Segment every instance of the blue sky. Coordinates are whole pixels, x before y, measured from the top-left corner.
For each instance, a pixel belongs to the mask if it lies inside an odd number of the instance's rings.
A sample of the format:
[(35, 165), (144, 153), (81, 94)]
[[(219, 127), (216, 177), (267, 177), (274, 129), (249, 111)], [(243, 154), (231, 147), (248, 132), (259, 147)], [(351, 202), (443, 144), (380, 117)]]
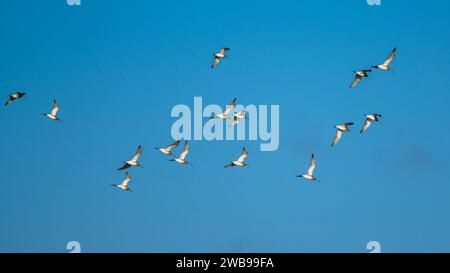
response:
[[(450, 68), (449, 1), (382, 1), (381, 7), (368, 6), (364, 0), (340, 1), (120, 1), (83, 1), (80, 7), (69, 7), (64, 0), (40, 1), (0, 1), (0, 95), (5, 102), (9, 93), (19, 90), (27, 91), (27, 97), (0, 110), (1, 136), (0, 151), (0, 252), (64, 252), (67, 241), (80, 241), (83, 252), (365, 252), (367, 241), (380, 241), (384, 252), (450, 252), (449, 157), (449, 78), (445, 74)], [(192, 142), (189, 158), (195, 167), (176, 166), (152, 148), (171, 143), (172, 107), (178, 104), (192, 105), (194, 96), (202, 96), (205, 104), (226, 104), (236, 96), (241, 104), (280, 105), (280, 148), (275, 152), (259, 152), (259, 142)], [(383, 123), (373, 125), (363, 137), (357, 133), (346, 135), (334, 150), (330, 148), (335, 124), (354, 120), (357, 132), (364, 121), (363, 113), (383, 113)], [(377, 71), (355, 89), (349, 90), (353, 70), (380, 63), (396, 45), (399, 53), (393, 64), (396, 74)], [(133, 193), (122, 192), (109, 186), (122, 181), (124, 174), (115, 170), (133, 154), (140, 143), (143, 147), (142, 163), (146, 169), (131, 169)], [(313, 151), (317, 156), (316, 176), (323, 182), (316, 184), (296, 179), (294, 175), (305, 171)], [(224, 165), (239, 154), (243, 145), (249, 149), (248, 169), (223, 169)], [(230, 58), (211, 71), (211, 55), (222, 46), (231, 47)], [(51, 110), (53, 97), (60, 102), (62, 123), (51, 122), (39, 114)]]

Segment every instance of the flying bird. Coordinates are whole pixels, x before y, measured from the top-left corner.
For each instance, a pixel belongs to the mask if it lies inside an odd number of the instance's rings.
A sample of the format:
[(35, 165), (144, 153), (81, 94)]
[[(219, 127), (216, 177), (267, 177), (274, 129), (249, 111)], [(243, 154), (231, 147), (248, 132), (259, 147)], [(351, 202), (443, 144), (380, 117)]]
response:
[(320, 181), (315, 178), (317, 177), (314, 177), (313, 173), (315, 169), (316, 165), (316, 159), (314, 154), (312, 154), (312, 156), (309, 167), (306, 174), (299, 175), (296, 177), (303, 178), (313, 181), (320, 182)]
[(233, 110), (236, 105), (236, 103), (237, 99), (235, 98), (226, 108), (225, 112), (221, 113), (211, 117), (211, 119), (230, 119), (229, 113)]
[(179, 140), (174, 143), (170, 145), (165, 148), (158, 148), (158, 147), (154, 149), (158, 150), (163, 153), (167, 155), (172, 156), (173, 154), (171, 150), (177, 147), (178, 147), (178, 146), (180, 142), (180, 140)]
[(244, 161), (248, 155), (246, 148), (244, 147), (240, 156), (237, 161), (233, 161), (229, 164), (224, 167), (224, 168), (235, 167), (235, 166), (242, 167), (248, 166), (248, 164)]
[(45, 116), (52, 120), (57, 121), (61, 121), (57, 116), (57, 114), (60, 109), (58, 104), (56, 100), (57, 99), (54, 99), (54, 103), (53, 107), (51, 111), (51, 113), (41, 113)]
[(364, 124), (360, 132), (361, 134), (365, 132), (370, 127), (371, 123), (375, 121), (378, 122), (380, 117), (382, 117), (382, 115), (378, 114), (366, 114), (366, 119)]
[(220, 60), (220, 59), (227, 58), (229, 57), (224, 53), (229, 50), (231, 49), (229, 48), (223, 48), (218, 51), (220, 52), (215, 53), (214, 56), (214, 60), (212, 65), (211, 66), (212, 69), (216, 67), (219, 64)]
[(351, 126), (355, 124), (353, 122), (349, 122), (341, 125), (339, 125), (333, 127), (337, 129), (335, 137), (332, 143), (332, 147), (334, 147), (339, 141), (342, 136), (342, 133), (345, 132), (351, 132), (349, 128)]
[(194, 166), (186, 160), (186, 156), (188, 155), (189, 151), (189, 145), (188, 141), (186, 141), (182, 152), (178, 158), (174, 159), (170, 159), (169, 161), (172, 161), (177, 162), (184, 165), (188, 164), (189, 165)]
[(390, 64), (393, 60), (395, 57), (397, 52), (397, 48), (394, 48), (393, 50), (386, 59), (383, 64), (375, 66), (372, 66), (372, 68), (380, 69), (386, 71), (391, 71), (395, 73), (390, 66)]
[(361, 70), (359, 71), (353, 71), (354, 74), (355, 72), (355, 76), (354, 80), (350, 86), (350, 88), (354, 88), (355, 86), (359, 84), (363, 77), (368, 77), (368, 73), (373, 71), (371, 70)]
[(246, 115), (246, 111), (243, 110), (236, 114), (233, 114), (233, 122), (230, 123), (229, 127), (232, 127), (236, 125), (242, 120), (243, 120), (247, 119)]
[(113, 184), (110, 186), (116, 187), (120, 189), (125, 191), (129, 191), (132, 192), (132, 190), (128, 187), (128, 183), (131, 181), (131, 177), (127, 171), (125, 179), (120, 183), (122, 184)]
[(9, 105), (10, 104), (17, 99), (19, 99), (25, 96), (27, 94), (23, 92), (21, 92), (20, 91), (9, 95), (9, 98), (5, 104), (5, 106)]
[(132, 159), (128, 161), (124, 161), (124, 165), (117, 170), (122, 170), (127, 169), (133, 166), (137, 166), (143, 168), (139, 162), (138, 161), (139, 158), (142, 154), (142, 149), (140, 144), (137, 151), (135, 154)]

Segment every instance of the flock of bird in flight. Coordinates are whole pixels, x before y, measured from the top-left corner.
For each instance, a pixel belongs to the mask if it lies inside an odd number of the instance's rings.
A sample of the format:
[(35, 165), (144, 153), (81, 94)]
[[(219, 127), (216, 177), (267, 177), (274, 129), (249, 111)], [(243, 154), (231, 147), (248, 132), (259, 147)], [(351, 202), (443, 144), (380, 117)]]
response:
[[(211, 119), (233, 120), (228, 126), (235, 126), (241, 121), (246, 119), (246, 111), (231, 114), (238, 100), (234, 99), (226, 108), (225, 112), (214, 115)], [(340, 140), (344, 132), (351, 132), (350, 127), (355, 124), (351, 121), (343, 124), (334, 126), (337, 130), (331, 146), (334, 147)], [(142, 148), (140, 145), (136, 152), (130, 160), (123, 162), (123, 166), (118, 169), (120, 171), (133, 167), (143, 167), (138, 161), (142, 153)], [(316, 166), (316, 158), (313, 153), (311, 159), (307, 173), (296, 176), (298, 177), (313, 181), (320, 182), (314, 175), (314, 171)], [(189, 142), (185, 141), (184, 147), (179, 156), (169, 160), (180, 164), (193, 166), (186, 159), (189, 152)], [(397, 52), (397, 48), (394, 49), (385, 60), (383, 64), (372, 66), (372, 68), (394, 72), (390, 66), (395, 57)], [(225, 166), (225, 168), (236, 167), (249, 167), (245, 160), (248, 155), (246, 148), (244, 147), (241, 154), (238, 159)], [(382, 114), (365, 114), (366, 119), (360, 133), (366, 132), (373, 122), (379, 122)], [(364, 77), (369, 77), (368, 73), (372, 72), (371, 68), (366, 70), (354, 71), (355, 77), (349, 88), (353, 88), (359, 84)], [(63, 121), (57, 115), (60, 109), (58, 103), (55, 98), (51, 113), (43, 113), (41, 114), (54, 121)], [(211, 68), (213, 69), (219, 64), (222, 59), (228, 58), (225, 52), (231, 49), (223, 48), (214, 54), (214, 59)], [(125, 179), (119, 184), (113, 184), (111, 185), (125, 191), (131, 191), (128, 185), (131, 180), (131, 175), (126, 171)], [(164, 154), (170, 156), (175, 156), (171, 151), (179, 146), (180, 140), (164, 148), (154, 148)], [(26, 93), (20, 91), (15, 93), (10, 94), (5, 106), (9, 105), (16, 100), (24, 97)]]

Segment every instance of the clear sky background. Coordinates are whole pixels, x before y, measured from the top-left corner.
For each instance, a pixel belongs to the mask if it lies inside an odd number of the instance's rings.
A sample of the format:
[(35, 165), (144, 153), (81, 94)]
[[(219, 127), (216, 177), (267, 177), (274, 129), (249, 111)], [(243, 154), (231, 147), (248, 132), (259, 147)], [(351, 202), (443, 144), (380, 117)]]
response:
[[(365, 0), (337, 1), (157, 1), (82, 0), (80, 7), (69, 7), (64, 0), (40, 1), (0, 1), (0, 95), (3, 104), (10, 93), (20, 90), (27, 92), (27, 97), (0, 109), (1, 136), (0, 147), (0, 252), (64, 252), (67, 241), (79, 241), (85, 252), (364, 252), (368, 241), (380, 241), (384, 252), (450, 252), (449, 106), (450, 34), (449, 1), (382, 1), (381, 7), (368, 6)], [(177, 104), (192, 105), (194, 96), (202, 96), (205, 104), (228, 104), (235, 96), (241, 104), (280, 104), (280, 149), (275, 152), (259, 152), (259, 142), (192, 142), (189, 158), (194, 168), (174, 164), (152, 148), (171, 143), (171, 108)], [(330, 148), (335, 124), (354, 120), (358, 132), (364, 120), (363, 113), (383, 113), (383, 124), (374, 124), (363, 137), (358, 133), (345, 135), (335, 149)], [(392, 65), (397, 73), (378, 71), (354, 89), (347, 88), (353, 79), (352, 70), (381, 63), (396, 45), (399, 53)], [(132, 194), (110, 187), (111, 183), (120, 183), (125, 174), (115, 170), (134, 153), (139, 143), (144, 148), (141, 162), (146, 169), (130, 169)], [(316, 176), (322, 181), (318, 184), (294, 178), (306, 170), (312, 152), (317, 154)], [(249, 149), (248, 169), (223, 169), (224, 165), (239, 155), (243, 145)], [(212, 71), (210, 67), (213, 52), (224, 46), (230, 47), (229, 58)], [(39, 114), (51, 110), (53, 97), (60, 102), (62, 123), (52, 122)]]

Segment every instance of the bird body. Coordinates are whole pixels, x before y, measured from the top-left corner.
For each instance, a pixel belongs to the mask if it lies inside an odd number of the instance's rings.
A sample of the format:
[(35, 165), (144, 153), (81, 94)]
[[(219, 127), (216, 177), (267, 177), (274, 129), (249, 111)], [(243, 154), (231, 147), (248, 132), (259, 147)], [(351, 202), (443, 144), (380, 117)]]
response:
[(345, 132), (350, 132), (352, 131), (348, 128), (354, 124), (353, 122), (348, 122), (343, 124), (334, 126), (337, 130), (335, 136), (335, 137), (332, 143), (332, 147), (334, 147), (339, 141), (342, 136), (342, 133)]
[(221, 113), (216, 115), (212, 118), (221, 119), (230, 119), (230, 118), (227, 114), (223, 113)]
[(309, 167), (306, 174), (302, 174), (297, 176), (298, 177), (313, 181), (320, 182), (313, 174), (316, 166), (316, 159), (314, 154), (312, 154), (312, 155)]
[(128, 161), (124, 161), (123, 164), (124, 162), (123, 166), (118, 169), (118, 170), (122, 170), (127, 169), (133, 166), (137, 166), (143, 168), (141, 164), (138, 162), (139, 158), (142, 154), (142, 148), (140, 144), (137, 151), (135, 154), (132, 159)]
[(120, 183), (122, 184), (114, 184), (110, 185), (113, 186), (125, 191), (130, 191), (131, 193), (131, 189), (128, 187), (128, 183), (131, 181), (131, 177), (127, 171), (125, 179)]
[(359, 71), (353, 71), (353, 72), (355, 75), (355, 77), (351, 85), (350, 84), (350, 88), (354, 88), (355, 86), (359, 84), (363, 77), (368, 77), (368, 73), (373, 71), (371, 70), (361, 70)]
[(174, 159), (174, 161), (179, 163), (182, 164), (188, 164), (188, 161), (184, 159), (179, 158), (175, 158), (177, 159)]
[(373, 66), (373, 68), (381, 69), (382, 70), (387, 71), (392, 69), (387, 65), (383, 64), (380, 65), (376, 66)]
[(226, 51), (231, 50), (228, 48), (223, 48), (216, 53), (214, 55), (213, 65), (212, 63), (211, 68), (215, 68), (219, 63), (221, 59), (225, 58), (229, 58), (228, 57), (225, 53)]
[(57, 113), (58, 113), (60, 109), (57, 101), (54, 98), (54, 102), (53, 107), (50, 113), (41, 113), (45, 116), (52, 120), (57, 121), (62, 121), (57, 117)]
[(233, 161), (229, 164), (224, 167), (226, 168), (238, 166), (239, 167), (245, 167), (249, 165), (245, 162), (245, 159), (248, 157), (248, 153), (245, 147), (244, 147), (240, 156), (237, 161)]
[(189, 145), (188, 141), (186, 141), (182, 152), (178, 158), (169, 160), (169, 161), (173, 161), (184, 165), (191, 165), (192, 167), (192, 164), (186, 160), (186, 158), (189, 152)]
[(373, 121), (374, 122), (378, 122), (380, 117), (382, 117), (382, 115), (378, 114), (368, 114), (367, 113), (365, 122), (360, 132), (361, 134), (365, 132), (369, 128)]
[(51, 114), (45, 114), (44, 112), (44, 115), (53, 120), (57, 121), (60, 119), (56, 116)]
[(229, 127), (232, 127), (236, 125), (242, 120), (246, 119), (246, 111), (243, 110), (236, 114), (233, 114), (233, 122), (230, 123)]
[(20, 91), (9, 95), (9, 97), (6, 103), (5, 102), (5, 106), (9, 105), (10, 104), (17, 99), (24, 97), (27, 94), (23, 92), (21, 92)]
[(361, 77), (367, 77), (369, 76), (368, 73), (373, 71), (371, 70), (362, 70), (358, 71), (353, 71), (355, 74)]
[(339, 125), (333, 126), (336, 128), (341, 131), (346, 132), (346, 131), (350, 131), (349, 125), (350, 126), (351, 126), (355, 123), (351, 122), (348, 122), (350, 123), (341, 124), (343, 125)]
[(233, 110), (236, 105), (237, 99), (235, 98), (226, 108), (225, 112), (217, 114), (211, 117), (211, 119), (226, 119), (224, 120), (230, 119), (230, 114), (232, 110)]
[(158, 147), (154, 149), (158, 150), (163, 153), (167, 155), (172, 156), (173, 154), (171, 150), (177, 147), (178, 147), (178, 146), (180, 142), (180, 140), (179, 140), (174, 143), (170, 145), (165, 148), (158, 148)]
[(393, 71), (391, 67), (390, 68), (390, 64), (394, 59), (395, 57), (397, 52), (397, 48), (394, 48), (393, 50), (385, 60), (384, 63), (376, 66), (372, 66), (372, 68), (374, 68), (386, 71)]

